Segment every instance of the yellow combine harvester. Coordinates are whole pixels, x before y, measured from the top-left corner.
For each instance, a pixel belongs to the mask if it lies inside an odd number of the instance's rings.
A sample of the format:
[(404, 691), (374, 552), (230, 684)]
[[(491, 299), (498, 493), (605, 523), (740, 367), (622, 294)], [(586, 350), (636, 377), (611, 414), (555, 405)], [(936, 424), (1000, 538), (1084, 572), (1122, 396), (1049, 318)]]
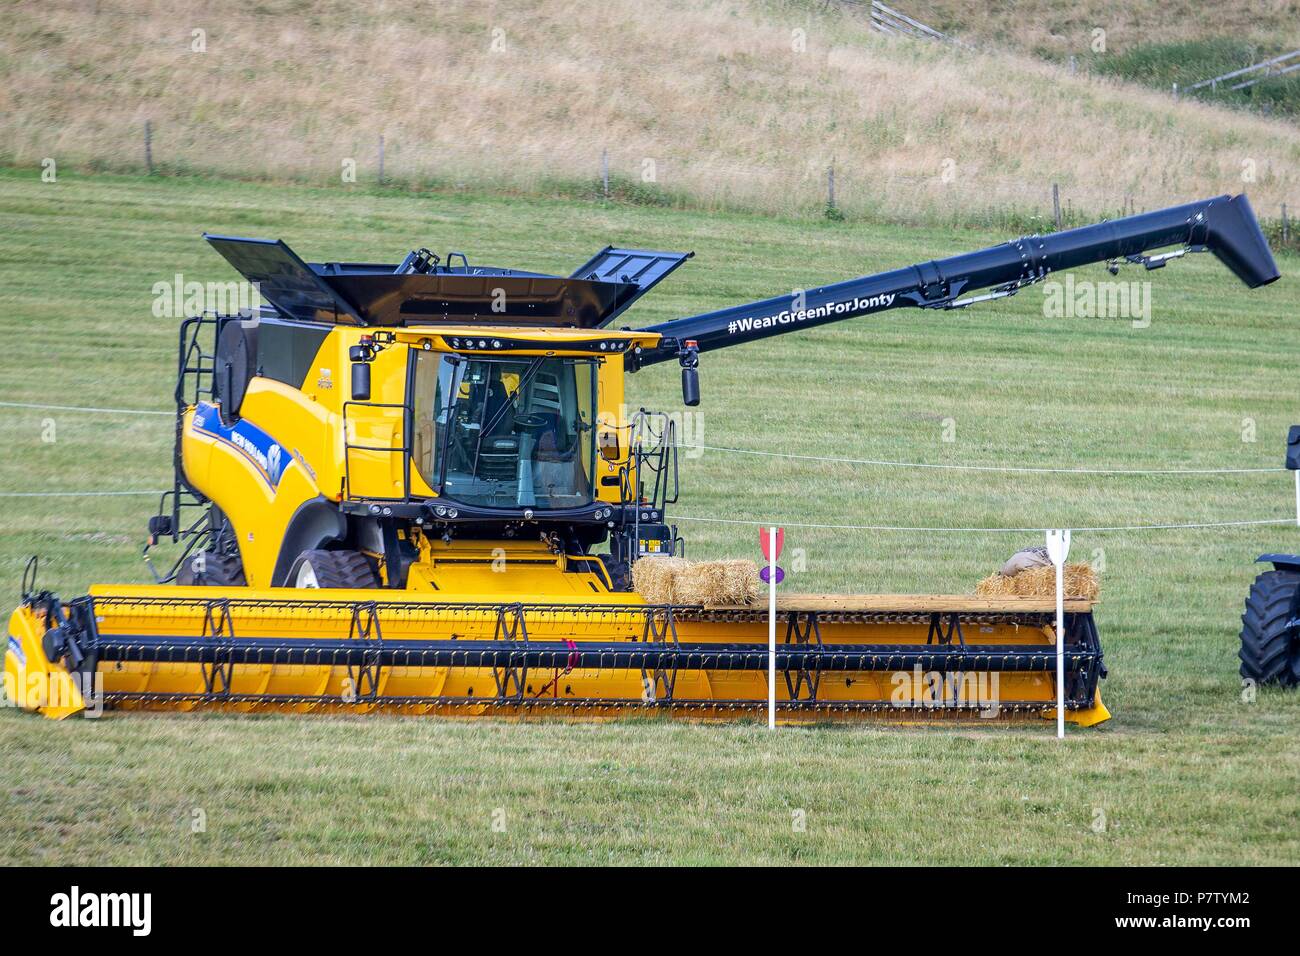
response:
[[(1057, 271), (1099, 261), (1159, 267), (1186, 252), (1211, 251), (1251, 288), (1277, 279), (1277, 269), (1245, 196), (1223, 197), (1046, 236), (635, 330), (610, 323), (690, 255), (608, 247), (567, 278), (471, 265), (458, 253), (445, 262), (421, 249), (396, 265), (303, 262), (282, 242), (215, 236), (206, 238), (269, 302), (252, 314), (191, 318), (181, 326), (174, 483), (149, 533), (186, 543), (182, 556), (156, 586), (100, 586), (66, 604), (29, 581), (9, 624), (7, 691), (24, 706), (55, 718), (97, 707), (527, 715), (557, 712), (603, 717), (641, 708), (700, 717), (732, 717), (766, 706), (768, 661), (766, 608), (649, 603), (630, 587), (634, 562), (682, 551), (665, 509), (677, 499), (676, 441), (670, 421), (645, 412), (625, 416), (625, 375), (655, 362), (679, 361), (686, 405), (699, 403), (699, 353), (902, 306), (947, 310), (1010, 294)], [(1054, 602), (1022, 598), (788, 595), (779, 605), (779, 707), (784, 720), (952, 715), (1049, 716), (1055, 713)], [(1071, 601), (1065, 619), (1067, 717), (1085, 726), (1107, 718), (1097, 687), (1105, 669), (1090, 604)]]

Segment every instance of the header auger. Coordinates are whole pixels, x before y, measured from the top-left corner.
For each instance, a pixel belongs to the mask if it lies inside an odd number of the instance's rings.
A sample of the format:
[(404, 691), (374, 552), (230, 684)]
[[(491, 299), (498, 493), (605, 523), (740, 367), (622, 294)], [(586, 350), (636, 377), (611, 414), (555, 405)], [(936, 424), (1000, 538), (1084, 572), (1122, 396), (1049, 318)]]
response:
[[(31, 584), (11, 621), (5, 672), (15, 699), (52, 717), (85, 707), (334, 710), (523, 716), (555, 712), (604, 717), (642, 708), (698, 717), (733, 717), (766, 706), (766, 610), (745, 606), (649, 603), (630, 586), (634, 562), (684, 549), (666, 510), (676, 501), (678, 469), (672, 423), (650, 412), (623, 417), (625, 376), (652, 363), (679, 360), (686, 404), (699, 402), (699, 355), (727, 346), (896, 308), (951, 309), (1013, 293), (1058, 271), (1096, 262), (1160, 267), (1186, 252), (1211, 251), (1250, 288), (1276, 280), (1278, 272), (1245, 196), (1222, 197), (1046, 236), (1031, 236), (984, 250), (635, 330), (610, 324), (691, 254), (607, 247), (567, 277), (480, 266), (417, 249), (398, 264), (306, 263), (282, 242), (218, 236), (206, 238), (268, 302), (253, 314), (188, 318), (180, 330), (174, 481), (148, 531), (184, 545), (180, 559), (151, 586), (100, 586), (67, 603)], [(788, 595), (779, 603), (778, 705), (785, 720), (966, 715), (1051, 716), (1055, 705), (1053, 600), (922, 595)], [(1086, 726), (1108, 717), (1097, 688), (1105, 670), (1090, 603), (1074, 599), (1065, 617), (1068, 718)]]

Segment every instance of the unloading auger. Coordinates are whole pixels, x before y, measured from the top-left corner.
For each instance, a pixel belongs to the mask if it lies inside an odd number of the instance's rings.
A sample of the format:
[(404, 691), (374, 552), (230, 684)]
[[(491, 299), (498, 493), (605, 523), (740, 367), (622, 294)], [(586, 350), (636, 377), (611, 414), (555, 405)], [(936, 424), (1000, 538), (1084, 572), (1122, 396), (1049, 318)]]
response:
[[(1005, 296), (1058, 271), (1100, 261), (1157, 268), (1189, 252), (1211, 251), (1251, 289), (1279, 277), (1246, 196), (1222, 197), (1048, 235), (639, 329), (610, 329), (611, 322), (691, 254), (607, 247), (567, 277), (480, 266), (417, 249), (398, 264), (305, 263), (282, 242), (209, 235), (207, 239), (270, 303), (246, 314), (189, 318), (180, 327), (174, 483), (149, 525), (150, 538), (184, 543), (180, 559), (151, 586), (105, 585), (66, 603), (25, 578), (23, 603), (11, 616), (4, 674), (10, 699), (53, 718), (97, 708), (262, 710), (604, 716), (645, 709), (704, 718), (742, 715), (766, 704), (766, 609), (649, 603), (630, 586), (633, 562), (683, 550), (665, 509), (677, 499), (676, 443), (671, 421), (649, 413), (623, 417), (625, 374), (658, 362), (680, 361), (685, 404), (699, 403), (699, 353), (899, 307), (951, 309)], [(778, 697), (783, 720), (1054, 715), (1054, 602), (1028, 598), (921, 595), (786, 595), (779, 604)], [(1085, 726), (1107, 718), (1098, 688), (1105, 669), (1090, 602), (1071, 599), (1064, 620), (1067, 716)]]

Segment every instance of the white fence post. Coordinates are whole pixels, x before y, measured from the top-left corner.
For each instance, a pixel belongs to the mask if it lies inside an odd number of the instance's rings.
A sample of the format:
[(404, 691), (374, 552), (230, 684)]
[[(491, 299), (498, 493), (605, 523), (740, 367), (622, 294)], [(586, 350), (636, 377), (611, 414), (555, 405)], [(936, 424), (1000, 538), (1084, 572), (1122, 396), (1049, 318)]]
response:
[(777, 527), (773, 525), (768, 528), (768, 546), (769, 624), (768, 642), (769, 646), (768, 677), (768, 729), (776, 729), (776, 594), (777, 580), (776, 570), (777, 550)]
[(1058, 738), (1064, 738), (1065, 730), (1065, 701), (1064, 678), (1065, 667), (1064, 590), (1064, 564), (1069, 552), (1070, 544), (1070, 530), (1048, 530), (1046, 534), (1046, 543), (1049, 555), (1056, 571), (1056, 660), (1057, 734)]

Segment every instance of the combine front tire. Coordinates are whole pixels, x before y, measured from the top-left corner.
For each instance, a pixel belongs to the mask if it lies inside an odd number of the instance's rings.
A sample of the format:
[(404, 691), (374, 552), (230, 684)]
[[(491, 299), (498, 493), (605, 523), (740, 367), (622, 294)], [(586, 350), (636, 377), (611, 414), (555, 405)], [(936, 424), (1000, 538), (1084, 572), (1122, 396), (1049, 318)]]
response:
[(308, 588), (323, 588), (362, 589), (379, 587), (379, 580), (369, 560), (363, 554), (353, 551), (338, 551), (310, 550), (301, 554), (291, 569), (288, 579), (291, 587)]
[(1242, 618), (1240, 661), (1240, 675), (1262, 685), (1274, 684), (1285, 687), (1293, 687), (1300, 683), (1300, 635), (1286, 624), (1295, 616), (1297, 591), (1300, 587), (1300, 572), (1274, 570), (1259, 574), (1249, 592)]
[(241, 561), (238, 555), (208, 551), (203, 551), (192, 556), (183, 563), (176, 576), (175, 583), (179, 585), (198, 586), (245, 587), (246, 583)]

